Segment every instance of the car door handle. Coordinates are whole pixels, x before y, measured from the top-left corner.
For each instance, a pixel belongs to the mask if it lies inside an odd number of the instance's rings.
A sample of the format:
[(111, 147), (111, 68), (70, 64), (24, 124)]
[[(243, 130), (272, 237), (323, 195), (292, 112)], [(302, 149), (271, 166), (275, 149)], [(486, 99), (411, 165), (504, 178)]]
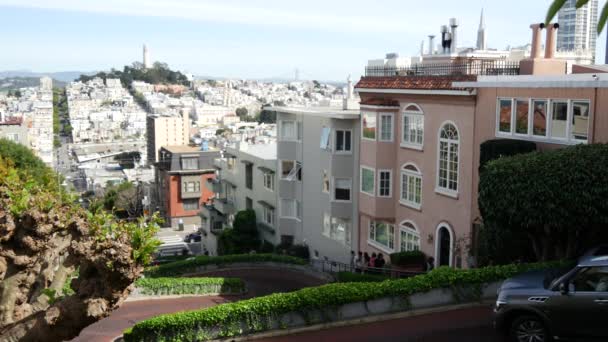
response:
[(595, 303), (602, 304), (608, 304), (608, 299), (598, 299), (594, 300)]

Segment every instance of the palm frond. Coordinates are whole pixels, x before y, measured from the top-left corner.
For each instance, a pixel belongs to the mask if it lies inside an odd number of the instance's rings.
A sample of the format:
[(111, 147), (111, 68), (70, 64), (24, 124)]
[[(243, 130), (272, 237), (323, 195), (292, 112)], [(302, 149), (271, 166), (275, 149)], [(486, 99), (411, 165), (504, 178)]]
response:
[(559, 10), (563, 7), (567, 0), (554, 0), (549, 9), (547, 13), (545, 21), (547, 25), (550, 23), (557, 14)]

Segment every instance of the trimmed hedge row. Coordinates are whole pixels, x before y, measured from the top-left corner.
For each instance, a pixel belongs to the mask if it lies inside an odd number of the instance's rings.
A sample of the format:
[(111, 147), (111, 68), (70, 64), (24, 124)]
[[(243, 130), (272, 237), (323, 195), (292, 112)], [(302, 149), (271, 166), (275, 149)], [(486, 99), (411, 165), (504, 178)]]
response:
[(255, 263), (266, 262), (271, 262), (300, 265), (308, 265), (307, 261), (303, 259), (289, 256), (274, 254), (239, 254), (235, 255), (215, 256), (200, 256), (183, 260), (160, 265), (147, 268), (144, 273), (146, 277), (154, 278), (159, 277), (167, 277), (176, 276), (195, 271), (197, 267), (211, 265), (218, 265), (243, 262)]
[(426, 262), (426, 255), (422, 252), (418, 250), (412, 251), (406, 251), (394, 253), (390, 254), (391, 263), (395, 265), (402, 266), (417, 265), (424, 266)]
[(269, 330), (272, 321), (290, 312), (307, 312), (318, 309), (327, 308), (386, 297), (406, 297), (412, 294), (426, 292), (433, 289), (455, 287), (469, 284), (481, 286), (483, 284), (498, 281), (528, 270), (542, 269), (564, 265), (564, 263), (537, 263), (486, 267), (482, 269), (458, 270), (445, 267), (441, 267), (426, 274), (404, 279), (379, 282), (337, 283), (303, 289), (288, 293), (279, 293), (237, 302), (219, 305), (211, 308), (193, 311), (162, 315), (137, 323), (134, 327), (125, 331), (124, 338), (125, 342), (138, 341), (166, 341), (203, 340), (236, 336), (243, 333), (243, 323), (247, 333)]
[(356, 273), (350, 272), (338, 272), (336, 275), (337, 281), (341, 283), (350, 282), (379, 282), (391, 279), (390, 277), (381, 275), (367, 274)]
[(239, 293), (245, 291), (245, 284), (241, 279), (235, 278), (227, 278), (216, 277), (212, 278), (142, 278), (137, 280), (135, 284), (138, 289), (140, 289), (142, 294), (149, 295), (171, 295), (194, 294), (205, 294), (218, 293), (222, 294), (235, 293)]

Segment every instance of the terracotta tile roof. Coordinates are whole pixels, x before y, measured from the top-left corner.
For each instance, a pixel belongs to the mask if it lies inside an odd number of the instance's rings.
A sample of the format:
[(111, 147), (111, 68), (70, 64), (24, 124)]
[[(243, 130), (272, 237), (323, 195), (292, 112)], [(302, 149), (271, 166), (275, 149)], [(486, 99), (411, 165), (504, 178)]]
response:
[(0, 121), (0, 125), (21, 125), (23, 121), (21, 117), (6, 117), (4, 121)]
[(369, 98), (371, 99), (367, 99), (360, 102), (361, 105), (380, 106), (400, 106), (399, 101), (389, 99), (385, 98)]
[(362, 77), (355, 87), (359, 89), (413, 89), (436, 90), (463, 90), (463, 88), (456, 88), (452, 87), (452, 82), (476, 81), (477, 77), (476, 75), (450, 75), (448, 76), (384, 76), (380, 77), (372, 76)]

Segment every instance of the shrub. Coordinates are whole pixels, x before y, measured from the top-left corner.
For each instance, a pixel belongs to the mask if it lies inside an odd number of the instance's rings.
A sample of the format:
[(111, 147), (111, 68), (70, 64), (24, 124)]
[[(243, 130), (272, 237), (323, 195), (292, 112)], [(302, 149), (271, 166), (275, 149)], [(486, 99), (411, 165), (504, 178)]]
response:
[(349, 272), (339, 272), (336, 274), (338, 282), (344, 283), (345, 282), (379, 282), (384, 281), (390, 279), (390, 277), (381, 275), (365, 274)]
[(219, 265), (243, 262), (271, 262), (300, 265), (306, 265), (307, 261), (299, 258), (273, 254), (240, 254), (236, 255), (229, 255), (212, 257), (208, 256), (198, 256), (196, 257), (147, 268), (144, 273), (148, 277), (158, 277), (175, 276), (196, 271), (196, 267), (211, 265)]
[(525, 264), (487, 267), (482, 269), (458, 270), (445, 267), (441, 267), (426, 274), (404, 279), (379, 282), (335, 283), (317, 287), (305, 288), (294, 292), (274, 294), (242, 301), (219, 305), (211, 308), (193, 311), (162, 315), (137, 323), (133, 328), (124, 332), (125, 342), (138, 341), (168, 341), (201, 340), (215, 338), (210, 332), (217, 331), (217, 338), (232, 337), (243, 333), (242, 322), (246, 322), (247, 332), (263, 331), (270, 328), (270, 321), (290, 312), (309, 312), (316, 309), (333, 308), (345, 304), (365, 301), (385, 297), (398, 296), (403, 297), (437, 288), (453, 287), (468, 284), (482, 284), (501, 280), (525, 271), (560, 266), (564, 263), (547, 263)]
[(408, 251), (394, 253), (390, 254), (390, 260), (393, 265), (403, 266), (418, 265), (425, 265), (426, 259), (426, 255), (422, 252), (418, 250)]
[(258, 249), (260, 243), (258, 235), (255, 211), (249, 209), (237, 213), (233, 225), (233, 229), (225, 229), (218, 238), (218, 254), (222, 255), (229, 254), (236, 254), (249, 253), (250, 251)]
[(275, 246), (271, 243), (266, 240), (263, 240), (261, 245), (259, 249), (260, 253), (273, 253), (275, 250)]
[(245, 285), (242, 279), (234, 278), (209, 277), (211, 278), (141, 278), (136, 281), (136, 287), (142, 290), (142, 294), (153, 295), (173, 295), (188, 294), (235, 293), (244, 291)]
[(285, 253), (288, 255), (308, 260), (310, 258), (310, 254), (309, 247), (306, 245), (281, 244), (276, 247), (277, 253)]
[(495, 139), (486, 141), (480, 145), (480, 170), (484, 167), (487, 162), (504, 157), (514, 156), (514, 155), (536, 151), (536, 144), (532, 142), (520, 140), (506, 139)]
[[(505, 231), (523, 241), (527, 238), (529, 249), (533, 251), (538, 260), (573, 258), (585, 243), (597, 243), (597, 237), (601, 234), (606, 234), (608, 223), (608, 163), (608, 144), (602, 144), (570, 146), (556, 151), (535, 152), (494, 160), (488, 163), (481, 172), (479, 186), (479, 206), (484, 225), (491, 232), (501, 233)], [(511, 240), (498, 236), (497, 246), (510, 243)]]

